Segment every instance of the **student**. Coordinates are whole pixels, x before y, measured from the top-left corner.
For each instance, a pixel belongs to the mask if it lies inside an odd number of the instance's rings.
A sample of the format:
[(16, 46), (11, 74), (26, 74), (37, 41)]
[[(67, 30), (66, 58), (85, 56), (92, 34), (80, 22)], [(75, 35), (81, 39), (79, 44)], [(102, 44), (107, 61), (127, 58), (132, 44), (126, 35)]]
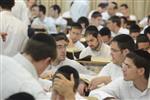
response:
[[(60, 67), (55, 73), (53, 77), (52, 95), (51, 98), (53, 100), (75, 100), (75, 96), (77, 89), (77, 88), (79, 84), (79, 75), (76, 69), (75, 69), (70, 66), (67, 65)], [(66, 84), (67, 83), (69, 84)]]
[(85, 32), (85, 38), (88, 45), (89, 46), (82, 50), (82, 52), (80, 54), (79, 58), (83, 58), (90, 55), (91, 56), (96, 57), (100, 56), (98, 57), (108, 57), (106, 58), (110, 57), (110, 47), (102, 42), (103, 41), (99, 38), (98, 29), (96, 27), (91, 25), (92, 26), (88, 26)]
[(84, 95), (83, 88), (87, 89), (88, 88), (91, 90), (95, 89), (99, 85), (105, 83), (103, 84), (107, 84), (122, 76), (123, 76), (122, 69), (121, 71), (121, 66), (125, 58), (126, 54), (130, 53), (129, 52), (134, 50), (135, 48), (135, 44), (133, 40), (129, 35), (128, 35), (123, 34), (119, 35), (113, 38), (110, 44), (111, 50), (112, 62), (108, 63), (107, 65), (102, 68), (97, 77), (93, 78), (90, 83), (88, 87), (85, 87), (86, 86), (82, 84), (80, 85), (80, 89), (79, 93)]
[(146, 51), (141, 50), (137, 50), (132, 52), (131, 52), (127, 54), (122, 66), (123, 76), (123, 78), (120, 78), (101, 88), (91, 92), (90, 96), (94, 96), (98, 98), (98, 100), (100, 100), (107, 97), (97, 91), (102, 91), (109, 94), (110, 95), (116, 99), (123, 100), (148, 100), (150, 97), (150, 77), (149, 79), (150, 71), (150, 54)]
[(27, 25), (26, 25), (14, 16), (12, 15), (11, 10), (14, 5), (15, 5), (15, 1), (13, 0), (0, 0), (0, 8), (2, 9), (0, 13), (0, 26), (1, 24), (0, 30), (0, 34), (1, 32), (4, 33), (8, 34), (4, 36), (4, 41), (0, 41), (1, 46), (0, 53), (1, 54), (9, 56), (13, 56), (19, 52), (21, 52), (24, 47), (24, 43), (25, 45), (27, 38), (28, 40), (27, 31)]
[(80, 40), (82, 36), (82, 26), (78, 23), (74, 23), (71, 25), (71, 29), (69, 31), (68, 40), (69, 38), (69, 43), (67, 48), (75, 48), (79, 51), (83, 50), (85, 47), (80, 41)]

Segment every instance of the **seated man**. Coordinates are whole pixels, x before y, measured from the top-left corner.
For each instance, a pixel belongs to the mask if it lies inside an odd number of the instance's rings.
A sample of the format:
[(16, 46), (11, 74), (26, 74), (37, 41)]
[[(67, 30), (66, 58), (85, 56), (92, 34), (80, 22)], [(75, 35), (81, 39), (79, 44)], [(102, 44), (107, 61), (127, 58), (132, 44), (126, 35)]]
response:
[(63, 66), (59, 68), (56, 72), (53, 77), (53, 81), (52, 92), (51, 99), (54, 100), (75, 100), (75, 96), (79, 82), (79, 75), (76, 69), (75, 69), (70, 66), (66, 65), (67, 66)]
[(101, 57), (110, 58), (110, 47), (108, 45), (104, 44), (100, 38), (100, 35), (98, 33), (98, 29), (94, 26), (90, 25), (92, 26), (88, 26), (85, 32), (85, 38), (88, 45), (89, 46), (82, 50), (82, 52), (80, 54), (79, 58), (83, 58), (90, 55), (90, 56), (95, 57)]
[(146, 51), (141, 50), (138, 50), (128, 53), (126, 57), (122, 66), (123, 76), (123, 78), (120, 78), (114, 81), (113, 81), (109, 84), (104, 87), (101, 88), (93, 91), (90, 94), (90, 96), (94, 96), (98, 98), (100, 100), (108, 97), (106, 96), (105, 96), (101, 93), (99, 93), (99, 91), (103, 91), (103, 92), (107, 93), (118, 100), (149, 100), (150, 96), (150, 62), (150, 54)]

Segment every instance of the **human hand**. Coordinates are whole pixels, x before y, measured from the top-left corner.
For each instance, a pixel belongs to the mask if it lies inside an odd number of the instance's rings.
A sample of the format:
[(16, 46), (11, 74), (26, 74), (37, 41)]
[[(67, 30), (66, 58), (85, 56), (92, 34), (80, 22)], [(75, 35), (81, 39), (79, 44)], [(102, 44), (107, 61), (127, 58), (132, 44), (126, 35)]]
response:
[(89, 91), (88, 90), (88, 85), (84, 82), (81, 81), (78, 87), (78, 91), (81, 96), (85, 96), (85, 92)]

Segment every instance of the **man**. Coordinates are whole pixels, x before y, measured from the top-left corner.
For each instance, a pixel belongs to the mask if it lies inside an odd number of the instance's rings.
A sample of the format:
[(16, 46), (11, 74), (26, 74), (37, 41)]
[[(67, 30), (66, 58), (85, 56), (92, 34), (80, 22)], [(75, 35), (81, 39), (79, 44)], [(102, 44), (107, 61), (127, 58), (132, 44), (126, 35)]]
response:
[[(121, 66), (125, 58), (126, 54), (130, 53), (129, 52), (134, 50), (135, 48), (135, 44), (133, 40), (129, 35), (122, 34), (120, 35), (119, 35), (113, 38), (110, 44), (111, 50), (112, 62), (108, 63), (107, 65), (103, 67), (101, 71), (99, 72), (98, 77), (96, 77), (93, 79), (91, 81), (88, 88), (91, 90), (95, 89), (99, 85), (105, 83), (103, 84), (107, 84), (112, 81), (116, 79), (121, 76), (123, 76), (121, 68)], [(81, 89), (85, 88), (85, 85), (81, 85), (80, 92), (80, 94), (84, 94), (83, 90)]]
[(31, 28), (36, 29), (45, 29), (49, 34), (54, 33), (58, 32), (57, 31), (56, 29), (55, 22), (54, 23), (53, 19), (46, 17), (46, 7), (43, 5), (39, 5), (39, 15), (37, 19), (36, 17), (31, 25)]
[(55, 4), (56, 5), (52, 5), (49, 10), (49, 17), (51, 17), (54, 21), (57, 28), (57, 31), (60, 32), (64, 32), (67, 26), (67, 21), (66, 20), (62, 18), (61, 13), (61, 9), (59, 5)]
[[(70, 66), (66, 65), (64, 66), (63, 66), (58, 69), (53, 77), (53, 81), (52, 92), (51, 99), (54, 100), (75, 100), (75, 96), (77, 89), (77, 88), (79, 84), (79, 75), (76, 69), (75, 69)], [(65, 89), (61, 89), (62, 86)], [(69, 84), (70, 86), (66, 86)], [(67, 88), (70, 87), (72, 88)], [(67, 82), (68, 84), (66, 84)]]
[(74, 23), (71, 25), (71, 29), (69, 31), (68, 40), (69, 38), (69, 43), (67, 48), (74, 48), (78, 51), (82, 51), (85, 47), (84, 46), (80, 41), (80, 40), (82, 36), (82, 26), (78, 23)]
[(0, 41), (1, 46), (0, 49), (0, 54), (3, 54), (9, 56), (13, 56), (19, 52), (21, 52), (27, 39), (28, 39), (27, 32), (27, 26), (22, 22), (18, 19), (12, 15), (11, 10), (15, 3), (15, 1), (13, 0), (0, 0), (0, 7), (2, 10), (0, 13), (0, 25), (1, 25), (0, 29), (0, 33), (5, 33), (8, 35), (3, 36), (4, 41)]
[[(38, 77), (40, 76), (40, 75), (47, 67), (56, 57), (57, 52), (56, 51), (56, 43), (53, 37), (46, 34), (38, 34), (34, 36), (29, 40), (28, 41), (24, 49), (22, 54), (18, 54), (13, 57), (13, 59), (5, 56), (1, 56), (1, 62), (2, 68), (0, 71), (2, 77), (0, 77), (2, 81), (1, 86), (2, 86), (2, 90), (0, 94), (1, 94), (1, 98), (4, 99), (13, 94), (19, 92), (24, 92), (22, 91), (29, 93), (35, 97), (36, 99), (41, 100), (43, 99), (48, 100), (50, 99), (46, 94), (45, 92), (39, 83)], [(8, 77), (10, 78), (5, 78)], [(11, 82), (11, 86), (10, 84)]]
[(92, 72), (86, 69), (87, 68), (83, 66), (76, 61), (68, 59), (66, 56), (66, 49), (68, 41), (68, 40), (65, 34), (63, 33), (59, 33), (55, 35), (54, 34), (55, 41), (56, 39), (57, 51), (57, 57), (54, 61), (48, 68), (41, 76), (43, 78), (47, 78), (45, 77), (49, 78), (55, 73), (57, 69), (64, 65), (70, 65), (74, 68), (81, 74), (85, 74), (89, 73), (87, 74), (92, 74)]
[(129, 30), (121, 27), (121, 18), (117, 16), (113, 16), (109, 18), (107, 22), (107, 26), (111, 31), (112, 33), (112, 37), (114, 37), (119, 34), (129, 34)]
[(146, 51), (141, 50), (137, 50), (132, 52), (131, 52), (127, 54), (122, 66), (123, 76), (123, 78), (120, 78), (103, 87), (98, 90), (92, 91), (90, 95), (98, 97), (100, 100), (107, 97), (97, 91), (102, 91), (109, 94), (110, 95), (116, 99), (123, 100), (148, 100), (150, 97), (150, 75), (149, 77), (150, 73), (150, 54)]
[(102, 40), (98, 37), (100, 37), (98, 33), (98, 29), (94, 26), (91, 26), (87, 27), (87, 28), (85, 32), (85, 38), (88, 45), (88, 47), (82, 50), (82, 52), (80, 54), (79, 58), (83, 58), (90, 55), (90, 56), (97, 57), (102, 57), (106, 58), (104, 57), (109, 58), (110, 56), (110, 47), (102, 42)]

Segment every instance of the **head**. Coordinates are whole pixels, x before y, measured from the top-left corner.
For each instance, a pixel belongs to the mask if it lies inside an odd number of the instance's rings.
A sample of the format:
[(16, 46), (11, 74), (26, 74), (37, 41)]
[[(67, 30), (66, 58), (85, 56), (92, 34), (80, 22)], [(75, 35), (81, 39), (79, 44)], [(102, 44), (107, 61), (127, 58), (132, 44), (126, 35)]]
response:
[(46, 15), (46, 7), (43, 5), (39, 5), (39, 17)]
[(57, 49), (57, 56), (56, 60), (59, 62), (64, 61), (66, 57), (66, 48), (69, 41), (68, 38), (67, 38), (65, 33), (60, 33), (53, 35), (56, 41)]
[(30, 57), (30, 61), (32, 62), (36, 69), (38, 74), (40, 75), (47, 67), (50, 63), (56, 59), (57, 54), (56, 47), (56, 43), (53, 37), (50, 35), (42, 33), (40, 33), (33, 36), (33, 37), (29, 39), (23, 51), (23, 55), (25, 55), (29, 57)]
[(136, 45), (138, 49), (142, 49), (147, 51), (150, 47), (150, 41), (146, 35), (142, 34), (141, 33), (138, 37), (137, 35), (136, 41)]
[[(60, 74), (61, 74), (66, 78), (69, 80), (72, 80), (70, 78), (72, 73), (74, 78), (74, 84), (75, 82), (73, 89), (74, 93), (76, 93), (79, 83), (79, 74), (77, 70), (71, 66), (67, 65), (63, 65), (65, 66), (60, 67), (55, 73), (53, 77), (53, 81), (55, 78), (60, 78), (55, 75)], [(52, 97), (56, 99), (53, 100), (64, 100), (64, 97), (58, 94), (57, 90), (55, 93), (55, 94), (56, 95), (52, 94)], [(56, 90), (51, 91), (53, 92)], [(62, 85), (63, 87), (63, 84)]]
[(109, 3), (99, 3), (98, 6), (98, 12), (101, 13), (106, 11), (108, 4)]
[(69, 37), (73, 42), (74, 43), (75, 43), (80, 40), (81, 36), (82, 38), (82, 32), (81, 34), (82, 30), (82, 26), (78, 23), (74, 23), (71, 25), (71, 29), (69, 31)]
[(120, 12), (124, 15), (128, 14), (129, 13), (128, 6), (127, 4), (121, 4), (120, 7)]
[(123, 34), (119, 34), (121, 35), (118, 35), (112, 39), (111, 44), (110, 42), (111, 50), (112, 62), (118, 65), (121, 65), (125, 58), (126, 54), (130, 53), (129, 52), (134, 50), (135, 48), (135, 44), (133, 39), (129, 35)]
[(30, 8), (37, 3), (37, 0), (25, 0), (27, 1), (27, 5), (29, 9)]
[(102, 18), (101, 13), (100, 13), (97, 11), (93, 12), (93, 14), (91, 16), (91, 25), (93, 25), (97, 27), (101, 24)]
[(35, 98), (31, 95), (27, 93), (23, 92), (19, 92), (19, 93), (14, 94), (10, 96), (6, 99), (4, 100), (35, 100)]
[(126, 28), (127, 28), (128, 22), (127, 18), (123, 16), (119, 18), (121, 19), (121, 27)]
[(142, 78), (148, 80), (150, 72), (150, 55), (147, 51), (141, 50), (136, 50), (127, 54), (122, 67), (124, 78), (124, 80), (129, 81), (137, 81), (135, 80), (140, 79)]
[(0, 7), (1, 9), (10, 10), (10, 12), (12, 8), (15, 4), (15, 0), (0, 0)]
[(88, 18), (87, 18), (83, 16), (84, 17), (80, 17), (77, 22), (78, 23), (82, 26), (82, 29), (84, 29), (88, 27), (89, 25), (89, 23)]
[(103, 42), (105, 43), (109, 43), (111, 39), (111, 31), (108, 29), (110, 28), (104, 27), (99, 31), (99, 33)]
[(149, 39), (150, 41), (150, 26), (148, 26), (144, 31), (144, 33)]
[(35, 4), (35, 6), (34, 4), (31, 8), (31, 13), (33, 17), (38, 17), (39, 15), (39, 6)]
[(120, 17), (116, 16), (113, 16), (109, 18), (107, 22), (107, 27), (113, 32), (115, 32), (116, 28), (120, 28), (121, 26), (121, 21)]
[(131, 25), (129, 29), (130, 35), (135, 41), (137, 37), (137, 36), (141, 35), (140, 34), (141, 29), (140, 28), (137, 24), (131, 24)]
[(110, 16), (114, 16), (116, 13), (118, 8), (118, 4), (115, 2), (110, 2), (108, 5), (108, 10), (107, 8), (108, 13)]
[(56, 5), (52, 5), (49, 9), (49, 15), (52, 17), (56, 18), (60, 15), (61, 11), (61, 9), (59, 5), (55, 4)]
[(97, 47), (98, 49), (101, 43), (101, 41), (99, 39), (98, 29), (94, 26), (90, 25), (92, 26), (88, 26), (85, 31), (85, 38), (88, 45), (91, 49), (96, 50), (97, 50)]

